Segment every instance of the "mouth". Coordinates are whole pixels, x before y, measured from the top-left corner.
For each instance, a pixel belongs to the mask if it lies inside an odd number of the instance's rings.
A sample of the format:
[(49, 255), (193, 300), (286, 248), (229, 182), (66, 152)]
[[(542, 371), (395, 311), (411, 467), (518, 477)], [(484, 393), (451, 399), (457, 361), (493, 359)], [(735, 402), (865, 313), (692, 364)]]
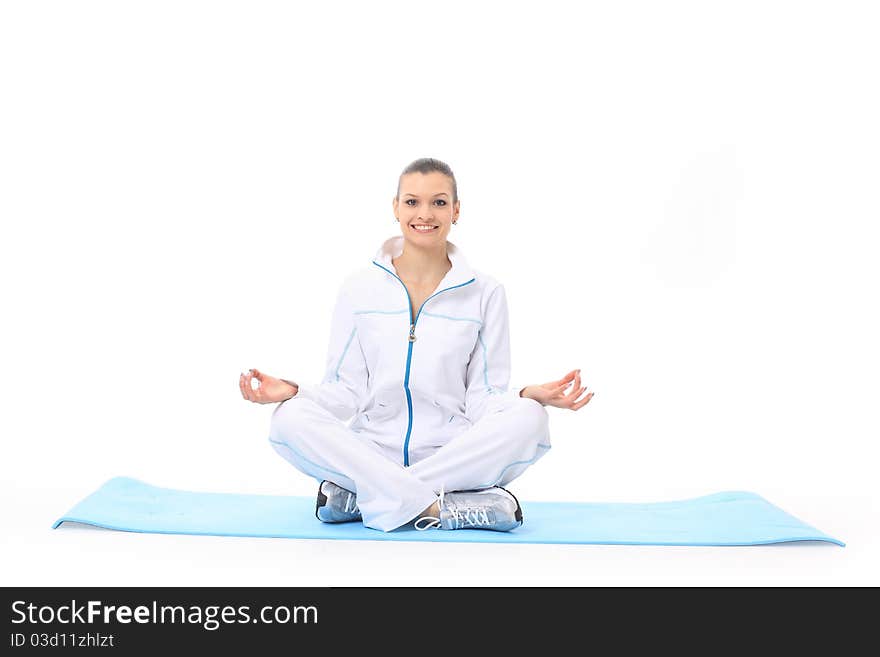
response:
[(429, 233), (438, 229), (439, 226), (427, 224), (410, 224), (411, 229), (419, 233)]

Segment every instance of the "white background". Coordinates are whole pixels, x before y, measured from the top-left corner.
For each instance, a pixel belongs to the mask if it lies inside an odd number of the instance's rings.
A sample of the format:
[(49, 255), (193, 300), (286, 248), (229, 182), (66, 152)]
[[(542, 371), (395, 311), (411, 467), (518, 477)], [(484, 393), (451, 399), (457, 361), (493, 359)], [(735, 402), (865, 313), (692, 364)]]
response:
[[(880, 160), (877, 12), (870, 2), (363, 3), (153, 2), (5, 2), (0, 7), (0, 193), (2, 292), (2, 584), (9, 585), (727, 584), (880, 585), (878, 461), (878, 239)], [(271, 409), (242, 400), (237, 377), (245, 367), (316, 383), (322, 376), (333, 298), (346, 273), (369, 262), (383, 240), (399, 232), (390, 207), (401, 169), (420, 156), (449, 162), (458, 178), (462, 214), (450, 237), (475, 267), (502, 280), (509, 295), (514, 385), (546, 382), (579, 367), (596, 398), (579, 412), (549, 408), (554, 449), (510, 487), (520, 499), (643, 502), (682, 499), (728, 490), (750, 490), (848, 545), (810, 543), (738, 548), (436, 544), (229, 538), (124, 533), (51, 523), (106, 480), (119, 474), (185, 490), (315, 496), (315, 483), (279, 457), (266, 440)]]

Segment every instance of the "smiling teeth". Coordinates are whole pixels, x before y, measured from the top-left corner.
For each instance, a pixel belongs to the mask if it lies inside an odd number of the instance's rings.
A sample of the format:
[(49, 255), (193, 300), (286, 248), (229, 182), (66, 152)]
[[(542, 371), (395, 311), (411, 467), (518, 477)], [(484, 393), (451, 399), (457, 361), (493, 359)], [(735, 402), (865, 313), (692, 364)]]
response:
[(433, 226), (419, 225), (413, 225), (413, 228), (420, 231), (427, 232), (434, 229), (436, 228)]

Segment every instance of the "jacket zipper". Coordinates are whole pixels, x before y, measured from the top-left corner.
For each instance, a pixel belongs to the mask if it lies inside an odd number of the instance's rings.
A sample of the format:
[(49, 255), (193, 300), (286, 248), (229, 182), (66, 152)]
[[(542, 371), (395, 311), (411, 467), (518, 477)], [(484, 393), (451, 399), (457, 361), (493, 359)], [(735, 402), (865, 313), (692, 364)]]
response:
[(441, 293), (450, 290), (472, 283), (475, 279), (473, 278), (464, 283), (441, 290), (433, 294), (424, 301), (415, 317), (413, 317), (413, 311), (412, 300), (407, 289), (401, 278), (386, 268), (372, 261), (378, 266), (396, 278), (404, 288), (407, 297), (410, 310), (410, 317), (411, 321), (408, 339), (408, 347), (404, 385), (407, 398), (408, 411), (409, 415), (407, 431), (403, 448), (404, 466), (409, 467), (409, 459), (408, 448), (410, 440), (413, 422), (412, 399), (410, 390), (408, 385), (409, 379), (413, 344), (416, 340), (415, 329), (421, 311), (427, 301)]

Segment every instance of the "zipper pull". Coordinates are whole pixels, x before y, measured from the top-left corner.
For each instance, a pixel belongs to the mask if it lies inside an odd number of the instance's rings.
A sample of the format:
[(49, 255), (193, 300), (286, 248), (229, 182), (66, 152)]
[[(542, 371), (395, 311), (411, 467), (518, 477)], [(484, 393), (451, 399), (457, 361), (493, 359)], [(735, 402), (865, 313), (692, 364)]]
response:
[(411, 325), (409, 337), (409, 342), (413, 342), (416, 341), (416, 337), (414, 333), (415, 325), (413, 322)]

